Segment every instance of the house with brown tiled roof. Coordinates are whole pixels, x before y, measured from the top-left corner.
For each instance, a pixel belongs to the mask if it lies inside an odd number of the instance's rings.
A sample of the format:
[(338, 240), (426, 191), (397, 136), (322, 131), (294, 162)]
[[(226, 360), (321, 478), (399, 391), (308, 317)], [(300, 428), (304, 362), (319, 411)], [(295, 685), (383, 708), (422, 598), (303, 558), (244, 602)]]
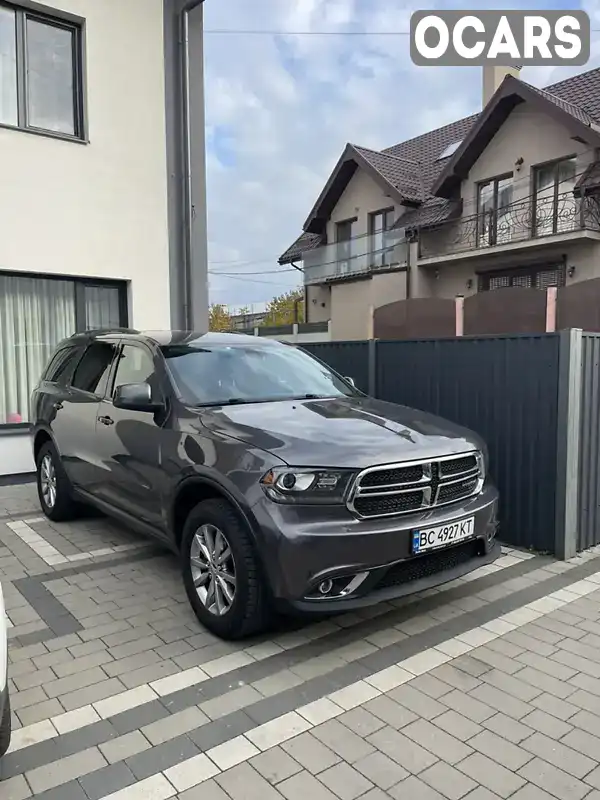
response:
[(378, 152), (348, 143), (305, 222), (301, 236), (280, 256), (279, 264), (303, 264), (307, 322), (330, 322), (333, 339), (363, 339), (372, 335), (373, 310), (406, 298), (454, 298), (511, 286), (560, 287), (600, 276), (600, 69), (594, 69), (540, 90), (521, 80), (519, 67), (488, 67), (483, 69), (483, 107), (481, 112)]

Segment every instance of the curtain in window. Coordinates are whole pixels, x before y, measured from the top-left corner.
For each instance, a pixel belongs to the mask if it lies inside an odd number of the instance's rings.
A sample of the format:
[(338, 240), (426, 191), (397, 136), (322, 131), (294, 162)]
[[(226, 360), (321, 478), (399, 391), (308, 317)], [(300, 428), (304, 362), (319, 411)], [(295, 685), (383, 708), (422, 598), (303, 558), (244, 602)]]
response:
[(118, 327), (121, 325), (120, 302), (120, 296), (118, 287), (92, 286), (85, 286), (86, 326), (87, 330), (93, 329)]
[(30, 394), (51, 354), (59, 341), (73, 334), (76, 328), (75, 307), (75, 287), (72, 281), (0, 275), (0, 424), (29, 421), (29, 408)]
[(570, 231), (578, 227), (578, 202), (572, 194), (576, 183), (576, 159), (572, 158), (540, 168), (536, 172), (536, 210), (535, 233), (539, 236)]

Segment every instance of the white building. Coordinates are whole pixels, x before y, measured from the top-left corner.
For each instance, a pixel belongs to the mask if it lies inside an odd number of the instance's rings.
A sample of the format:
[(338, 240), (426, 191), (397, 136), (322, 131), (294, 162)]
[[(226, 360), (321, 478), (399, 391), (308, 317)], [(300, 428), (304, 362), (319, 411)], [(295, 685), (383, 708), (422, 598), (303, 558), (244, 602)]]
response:
[(56, 342), (78, 330), (109, 326), (128, 326), (142, 329), (207, 328), (207, 293), (202, 13), (202, 0), (15, 0), (0, 0), (0, 476), (33, 470), (27, 431), (30, 391)]

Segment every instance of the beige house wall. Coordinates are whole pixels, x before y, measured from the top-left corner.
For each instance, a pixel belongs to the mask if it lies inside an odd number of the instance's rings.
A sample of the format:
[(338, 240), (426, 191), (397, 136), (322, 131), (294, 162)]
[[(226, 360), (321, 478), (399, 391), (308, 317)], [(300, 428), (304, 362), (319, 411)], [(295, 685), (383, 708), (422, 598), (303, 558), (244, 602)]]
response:
[(306, 287), (306, 318), (307, 322), (321, 322), (328, 321), (331, 317), (331, 284), (319, 284), (317, 285), (310, 285)]
[[(437, 231), (423, 234), (423, 253), (450, 251), (460, 243), (461, 235), (474, 240), (474, 220), (470, 219), (477, 213), (477, 192), (479, 183), (502, 175), (513, 174), (513, 204), (523, 203), (521, 207), (515, 205), (515, 220), (522, 216), (523, 226), (528, 223), (528, 202), (534, 192), (532, 168), (543, 163), (565, 157), (576, 156), (576, 173), (580, 175), (595, 158), (595, 151), (586, 144), (574, 141), (567, 130), (548, 115), (534, 109), (529, 104), (523, 103), (514, 109), (471, 169), (467, 179), (462, 182), (463, 217), (467, 222), (459, 221), (442, 225)], [(516, 164), (520, 159), (524, 159), (521, 165)]]
[[(548, 115), (533, 109), (525, 102), (514, 109), (471, 169), (467, 180), (463, 181), (461, 192), (465, 208), (464, 215), (476, 214), (477, 183), (511, 172), (514, 176), (513, 203), (528, 198), (533, 193), (532, 176), (532, 167), (548, 161), (570, 156), (577, 156), (577, 173), (581, 174), (594, 159), (594, 153), (589, 145), (574, 141), (567, 130)], [(522, 158), (523, 162), (517, 172), (516, 162)]]
[[(431, 297), (453, 298), (457, 295), (468, 296), (477, 293), (478, 283), (478, 272), (489, 270), (499, 270), (520, 266), (525, 267), (529, 264), (540, 261), (559, 262), (566, 256), (566, 285), (589, 279), (600, 277), (600, 240), (587, 240), (543, 245), (513, 254), (508, 253), (502, 258), (491, 256), (485, 260), (473, 258), (449, 262), (437, 271), (433, 268), (420, 269), (430, 275)], [(573, 275), (568, 274), (572, 269)]]
[(365, 280), (334, 284), (331, 288), (331, 340), (358, 340), (372, 337), (372, 313), (374, 309), (395, 301), (406, 299), (406, 272), (391, 272), (372, 276)]
[(405, 208), (392, 200), (370, 176), (361, 169), (357, 169), (335, 207), (327, 224), (327, 241), (331, 243), (336, 241), (336, 223), (356, 217), (358, 218), (354, 228), (354, 237), (369, 234), (368, 214), (389, 208), (393, 208), (397, 218)]

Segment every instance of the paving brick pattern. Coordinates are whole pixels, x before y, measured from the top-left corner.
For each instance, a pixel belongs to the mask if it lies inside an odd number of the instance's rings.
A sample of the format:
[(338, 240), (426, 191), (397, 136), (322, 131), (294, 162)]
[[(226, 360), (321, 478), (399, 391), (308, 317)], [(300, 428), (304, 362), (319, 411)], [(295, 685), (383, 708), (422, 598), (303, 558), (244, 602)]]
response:
[(316, 623), (284, 624), (267, 635), (236, 644), (220, 642), (197, 623), (185, 598), (176, 558), (150, 542), (102, 518), (89, 517), (67, 525), (53, 525), (41, 517), (32, 485), (0, 488), (0, 573), (10, 625), (9, 671), (14, 731), (11, 749), (1, 764), (0, 800), (200, 800), (387, 800), (600, 800), (600, 558), (592, 552), (566, 563), (506, 549), (500, 561), (437, 590)]

